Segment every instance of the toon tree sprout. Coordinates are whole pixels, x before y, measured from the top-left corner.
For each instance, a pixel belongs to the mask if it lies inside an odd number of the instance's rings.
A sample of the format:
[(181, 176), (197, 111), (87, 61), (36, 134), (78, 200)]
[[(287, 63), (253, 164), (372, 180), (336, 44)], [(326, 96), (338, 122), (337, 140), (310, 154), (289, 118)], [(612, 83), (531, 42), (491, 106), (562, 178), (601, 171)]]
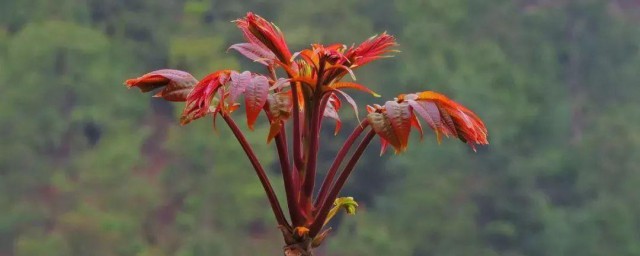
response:
[[(273, 212), (284, 237), (284, 255), (312, 255), (312, 250), (323, 242), (330, 230), (326, 225), (341, 208), (349, 214), (354, 214), (358, 205), (352, 197), (337, 197), (366, 148), (376, 135), (381, 139), (381, 153), (390, 145), (397, 154), (406, 150), (412, 128), (417, 129), (422, 137), (422, 119), (436, 134), (438, 141), (444, 136), (457, 138), (468, 144), (475, 150), (476, 145), (488, 144), (486, 127), (475, 114), (463, 106), (436, 92), (430, 91), (402, 94), (381, 105), (375, 104), (367, 106), (367, 115), (353, 130), (336, 155), (319, 189), (314, 189), (322, 123), (325, 117), (336, 120), (335, 134), (342, 128), (338, 113), (344, 99), (358, 114), (356, 103), (344, 90), (359, 90), (379, 98), (380, 96), (364, 85), (355, 83), (354, 71), (372, 61), (387, 57), (393, 52), (396, 45), (394, 37), (385, 33), (374, 36), (356, 46), (312, 44), (310, 48), (291, 53), (282, 33), (276, 26), (259, 16), (249, 12), (244, 18), (239, 19), (234, 22), (242, 32), (246, 42), (235, 44), (229, 48), (266, 67), (263, 74), (247, 71), (221, 70), (214, 72), (199, 80), (185, 71), (166, 69), (151, 72), (125, 82), (129, 88), (138, 87), (142, 92), (159, 91), (153, 96), (174, 102), (186, 102), (180, 121), (183, 125), (205, 116), (220, 117), (226, 122), (248, 157), (264, 189)], [(274, 142), (277, 149), (288, 209), (288, 217), (283, 211), (271, 183), (251, 146), (231, 115), (239, 106), (243, 96), (248, 127), (252, 130), (259, 114), (264, 113), (271, 124), (266, 143)], [(282, 70), (286, 77), (278, 77), (276, 70)], [(285, 122), (292, 122), (288, 133)], [(352, 81), (342, 81), (346, 76)]]

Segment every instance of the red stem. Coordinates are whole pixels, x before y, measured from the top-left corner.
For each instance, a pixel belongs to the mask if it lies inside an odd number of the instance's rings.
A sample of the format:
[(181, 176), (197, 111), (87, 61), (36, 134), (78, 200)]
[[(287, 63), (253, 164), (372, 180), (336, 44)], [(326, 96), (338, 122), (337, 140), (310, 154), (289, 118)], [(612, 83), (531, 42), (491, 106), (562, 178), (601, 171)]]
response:
[(315, 206), (317, 208), (323, 203), (326, 198), (329, 189), (333, 183), (333, 180), (336, 174), (338, 169), (357, 138), (361, 135), (364, 130), (370, 123), (365, 119), (355, 128), (351, 134), (343, 144), (336, 156), (321, 186), (321, 188), (316, 199)]
[(303, 167), (303, 161), (301, 147), (301, 141), (300, 118), (300, 113), (298, 97), (298, 87), (299, 82), (291, 85), (292, 96), (293, 106), (293, 151), (294, 165), (299, 172)]
[(317, 163), (321, 125), (324, 110), (329, 99), (328, 94), (323, 94), (322, 88), (325, 64), (325, 58), (320, 56), (319, 65), (316, 75), (316, 82), (314, 90), (312, 93), (313, 97), (313, 104), (309, 117), (307, 130), (308, 134), (307, 140), (308, 140), (305, 154), (306, 164), (305, 168), (303, 172), (305, 176), (302, 186), (302, 194), (299, 200), (304, 212), (310, 217), (312, 210), (312, 202), (313, 190), (315, 183), (315, 179)]
[[(279, 157), (287, 201), (288, 208), (292, 225), (299, 226), (302, 219), (299, 206), (297, 200), (296, 182), (293, 181), (297, 178), (293, 174), (295, 170), (292, 170), (289, 158), (288, 147), (287, 142), (286, 129), (282, 121), (278, 120), (281, 125), (280, 131), (275, 138), (277, 150)], [(269, 73), (273, 81), (277, 81), (277, 75), (274, 66), (267, 66)], [(270, 121), (272, 118), (268, 108), (265, 108), (265, 111)]]
[(290, 229), (291, 227), (287, 221), (284, 215), (277, 197), (263, 168), (252, 149), (250, 145), (236, 124), (230, 116), (225, 113), (220, 114), (226, 122), (241, 145), (246, 154), (250, 161), (266, 193), (273, 212), (279, 225), (283, 226)]
[(314, 108), (311, 123), (310, 139), (308, 155), (308, 159), (305, 171), (306, 178), (305, 176), (303, 187), (303, 197), (299, 200), (306, 200), (303, 205), (308, 212), (310, 210), (315, 180), (319, 147), (321, 125), (323, 114), (329, 99), (329, 94), (321, 95), (317, 98), (320, 102), (314, 106)]
[(360, 158), (367, 147), (376, 134), (372, 128), (366, 135), (360, 143), (352, 156), (342, 172), (336, 181), (335, 185), (332, 187), (328, 197), (323, 203), (317, 215), (310, 227), (309, 233), (310, 237), (315, 237), (323, 226), (329, 212), (338, 194), (343, 187), (346, 181), (350, 175), (354, 168), (357, 162)]
[(286, 132), (283, 124), (279, 134), (275, 137), (276, 145), (279, 157), (282, 173), (289, 212), (293, 226), (300, 226), (302, 219), (299, 206), (296, 198), (297, 194), (294, 183), (293, 171), (292, 171), (288, 155), (288, 152), (286, 140)]

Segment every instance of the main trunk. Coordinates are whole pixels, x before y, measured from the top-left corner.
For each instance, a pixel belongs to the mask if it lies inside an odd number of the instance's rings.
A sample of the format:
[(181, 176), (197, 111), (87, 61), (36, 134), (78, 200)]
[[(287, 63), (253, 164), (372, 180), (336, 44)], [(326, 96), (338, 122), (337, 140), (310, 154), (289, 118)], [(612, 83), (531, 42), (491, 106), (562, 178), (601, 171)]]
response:
[(307, 241), (303, 241), (298, 243), (287, 245), (284, 248), (284, 255), (287, 256), (311, 256), (313, 255), (311, 246), (311, 242), (309, 238)]
[[(286, 244), (283, 248), (285, 256), (312, 256), (313, 239), (308, 236), (308, 234), (304, 234), (301, 236), (289, 229), (281, 226), (280, 229), (283, 235), (284, 240)], [(317, 246), (318, 244), (314, 245)]]

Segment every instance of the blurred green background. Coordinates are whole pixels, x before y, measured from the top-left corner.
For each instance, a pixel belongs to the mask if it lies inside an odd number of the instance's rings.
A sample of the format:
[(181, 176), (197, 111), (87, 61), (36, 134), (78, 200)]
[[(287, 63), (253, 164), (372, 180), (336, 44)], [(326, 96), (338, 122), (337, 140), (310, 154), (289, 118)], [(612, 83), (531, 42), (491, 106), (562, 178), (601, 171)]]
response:
[[(176, 121), (181, 108), (125, 88), (122, 81), (156, 69), (168, 67), (187, 70), (200, 77), (219, 68), (252, 69), (258, 66), (225, 49), (243, 38), (231, 21), (251, 10), (277, 23), (295, 50), (313, 43), (356, 43), (384, 30), (396, 36), (402, 53), (356, 71), (357, 79), (383, 95), (381, 100), (354, 91), (362, 107), (408, 91), (437, 90), (474, 109), (487, 123), (491, 144), (475, 153), (458, 141), (446, 138), (440, 146), (430, 131), (421, 144), (416, 135), (407, 154), (378, 156), (379, 143), (374, 143), (358, 167), (342, 196), (354, 196), (362, 204), (358, 215), (339, 218), (332, 224), (337, 229), (317, 253), (321, 255), (401, 255), (413, 256), (508, 255), (640, 255), (640, 0), (399, 0), (393, 1), (313, 0), (0, 0), (0, 256), (223, 255), (281, 255), (281, 237), (258, 180), (241, 150), (222, 124), (216, 134), (206, 118), (181, 128)], [(249, 135), (280, 194), (282, 190), (273, 147), (264, 143), (268, 128), (264, 123)], [(332, 137), (333, 122), (327, 121), (321, 167), (325, 169), (342, 141), (356, 121), (351, 111), (343, 110), (344, 129), (337, 137)], [(245, 117), (237, 115), (244, 129)]]

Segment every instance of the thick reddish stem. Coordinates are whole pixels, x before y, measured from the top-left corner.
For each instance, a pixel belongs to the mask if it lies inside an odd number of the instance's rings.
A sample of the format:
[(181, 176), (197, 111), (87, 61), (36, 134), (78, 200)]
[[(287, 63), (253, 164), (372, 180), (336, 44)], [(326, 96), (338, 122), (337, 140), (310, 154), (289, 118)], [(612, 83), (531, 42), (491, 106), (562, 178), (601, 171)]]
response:
[[(299, 226), (302, 219), (299, 206), (297, 200), (297, 193), (296, 187), (297, 182), (294, 181), (297, 177), (293, 175), (295, 170), (292, 170), (289, 158), (286, 131), (283, 121), (279, 121), (281, 126), (280, 131), (275, 138), (283, 179), (287, 201), (288, 208), (292, 224), (295, 226)], [(277, 81), (277, 75), (274, 66), (268, 66), (269, 73), (273, 81)], [(269, 120), (273, 120), (267, 107), (265, 108), (265, 112), (269, 118)]]
[(289, 228), (291, 228), (284, 215), (279, 202), (275, 193), (265, 172), (263, 168), (252, 149), (250, 145), (244, 136), (241, 131), (231, 117), (225, 113), (220, 114), (226, 122), (241, 145), (243, 149), (248, 157), (266, 193), (273, 212), (279, 225)]
[(293, 151), (294, 165), (299, 172), (303, 167), (304, 169), (303, 162), (301, 146), (301, 140), (300, 117), (300, 112), (298, 94), (298, 87), (299, 82), (291, 85), (292, 96), (293, 106)]
[(275, 137), (276, 145), (279, 157), (282, 173), (289, 212), (291, 219), (292, 224), (295, 226), (301, 225), (302, 219), (300, 212), (300, 208), (296, 197), (298, 193), (295, 189), (295, 186), (293, 172), (290, 164), (286, 140), (286, 132), (283, 124), (279, 134)]
[(338, 169), (357, 138), (361, 135), (364, 130), (369, 124), (366, 119), (355, 128), (351, 134), (343, 144), (336, 156), (321, 186), (320, 190), (316, 199), (315, 206), (317, 209), (323, 203), (326, 198), (329, 189), (333, 183), (333, 180), (336, 174)]
[(321, 229), (333, 204), (338, 194), (343, 187), (354, 168), (357, 162), (360, 158), (367, 147), (375, 135), (375, 131), (372, 128), (366, 135), (360, 143), (352, 156), (342, 172), (331, 189), (329, 195), (326, 200), (322, 204), (322, 206), (319, 211), (310, 227), (309, 236), (311, 237), (315, 237)]
[(305, 200), (303, 205), (308, 212), (311, 208), (312, 198), (315, 181), (318, 154), (319, 150), (319, 144), (321, 125), (323, 114), (329, 99), (329, 94), (319, 97), (320, 102), (314, 107), (311, 123), (310, 139), (306, 169), (304, 183), (302, 188), (303, 190), (303, 197), (299, 200)]

